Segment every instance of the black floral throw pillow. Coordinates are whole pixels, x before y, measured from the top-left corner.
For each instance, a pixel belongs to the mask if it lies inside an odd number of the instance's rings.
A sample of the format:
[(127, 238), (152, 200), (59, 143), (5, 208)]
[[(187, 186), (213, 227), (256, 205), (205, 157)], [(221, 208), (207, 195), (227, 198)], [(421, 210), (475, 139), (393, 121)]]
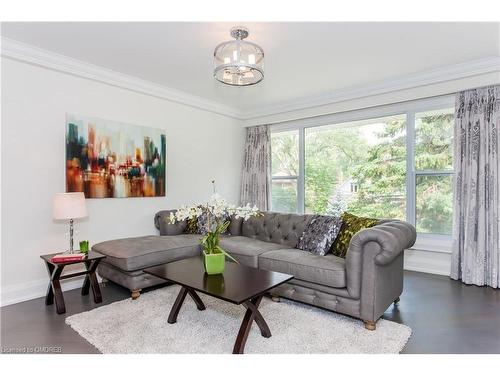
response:
[(329, 251), (339, 232), (342, 225), (342, 221), (340, 217), (327, 216), (321, 215), (315, 215), (308, 224), (299, 240), (297, 247), (302, 250), (310, 252), (317, 255), (325, 255)]

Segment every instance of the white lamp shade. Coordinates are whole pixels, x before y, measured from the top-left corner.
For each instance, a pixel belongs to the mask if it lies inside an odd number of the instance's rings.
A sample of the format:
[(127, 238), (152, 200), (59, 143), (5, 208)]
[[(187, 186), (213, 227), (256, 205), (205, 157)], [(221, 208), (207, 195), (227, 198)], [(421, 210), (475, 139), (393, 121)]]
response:
[(54, 197), (53, 204), (53, 218), (57, 220), (66, 220), (87, 217), (88, 213), (86, 205), (84, 193), (82, 192), (75, 192), (71, 193), (56, 193)]

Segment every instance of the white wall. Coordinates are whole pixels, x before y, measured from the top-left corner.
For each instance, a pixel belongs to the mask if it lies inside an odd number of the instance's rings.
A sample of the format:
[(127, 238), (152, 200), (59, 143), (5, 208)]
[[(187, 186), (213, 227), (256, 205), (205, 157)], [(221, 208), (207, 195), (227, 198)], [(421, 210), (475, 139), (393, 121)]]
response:
[[(153, 224), (154, 213), (162, 209), (177, 207), (181, 204), (205, 200), (211, 193), (211, 180), (216, 179), (218, 191), (230, 201), (238, 203), (244, 136), (244, 130), (236, 120), (224, 116), (86, 79), (20, 62), (2, 57), (2, 151), (2, 206), (1, 275), (2, 305), (43, 295), (47, 281), (46, 269), (38, 255), (65, 250), (68, 242), (68, 226), (51, 221), (51, 207), (53, 194), (65, 190), (65, 113), (74, 113), (134, 124), (165, 129), (167, 137), (167, 193), (163, 198), (88, 199), (89, 219), (76, 222), (75, 243), (86, 238), (91, 244), (108, 239), (157, 233)], [(74, 282), (68, 286), (79, 285)]]

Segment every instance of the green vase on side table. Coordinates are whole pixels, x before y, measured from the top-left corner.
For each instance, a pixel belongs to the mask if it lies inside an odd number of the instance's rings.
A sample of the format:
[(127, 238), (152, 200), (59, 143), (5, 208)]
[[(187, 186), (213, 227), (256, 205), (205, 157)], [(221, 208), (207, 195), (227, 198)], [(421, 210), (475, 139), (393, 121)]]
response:
[(83, 253), (88, 254), (89, 248), (89, 242), (88, 240), (84, 240), (79, 242), (80, 248), (80, 252)]

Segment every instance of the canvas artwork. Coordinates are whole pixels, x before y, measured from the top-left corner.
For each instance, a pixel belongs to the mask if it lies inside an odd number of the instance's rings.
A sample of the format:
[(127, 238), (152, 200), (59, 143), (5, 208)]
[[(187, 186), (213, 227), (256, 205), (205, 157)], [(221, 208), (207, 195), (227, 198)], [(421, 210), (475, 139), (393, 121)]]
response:
[(66, 192), (84, 192), (87, 198), (114, 198), (137, 197), (152, 197), (165, 196), (166, 178), (166, 136), (163, 130), (76, 115), (68, 114), (66, 121)]

